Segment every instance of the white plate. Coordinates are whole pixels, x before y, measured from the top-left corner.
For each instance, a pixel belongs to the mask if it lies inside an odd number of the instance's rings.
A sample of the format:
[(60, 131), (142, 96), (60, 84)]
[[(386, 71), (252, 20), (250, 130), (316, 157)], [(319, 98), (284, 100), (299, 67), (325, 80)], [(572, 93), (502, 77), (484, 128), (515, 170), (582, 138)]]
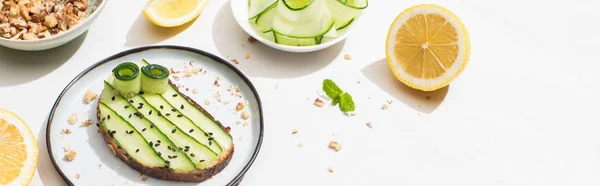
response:
[[(69, 83), (60, 95), (52, 108), (47, 125), (47, 147), (52, 163), (59, 173), (69, 185), (174, 185), (198, 185), (203, 186), (226, 185), (234, 185), (240, 181), (258, 154), (262, 142), (263, 132), (263, 123), (261, 103), (256, 90), (247, 77), (240, 71), (228, 62), (214, 55), (195, 49), (176, 46), (152, 46), (129, 50), (107, 58), (93, 65), (82, 72)], [(225, 126), (231, 127), (231, 133), (234, 139), (235, 151), (229, 165), (221, 172), (217, 174), (212, 178), (200, 183), (191, 183), (168, 181), (150, 178), (143, 182), (139, 173), (114, 156), (105, 143), (101, 135), (97, 132), (98, 128), (95, 124), (88, 127), (82, 127), (80, 123), (90, 118), (96, 123), (96, 115), (97, 99), (88, 105), (82, 100), (87, 90), (91, 90), (99, 94), (103, 87), (103, 82), (108, 76), (114, 67), (123, 62), (130, 61), (134, 62), (145, 59), (152, 63), (161, 64), (168, 68), (183, 69), (184, 65), (192, 62), (194, 67), (200, 67), (208, 72), (192, 76), (190, 80), (186, 78), (174, 82), (189, 89), (182, 88), (183, 93), (193, 98)], [(67, 145), (77, 152), (76, 159), (70, 162), (64, 159), (63, 147)], [(247, 101), (247, 106), (243, 109), (250, 114), (249, 120), (243, 120), (239, 111), (234, 111), (237, 103)], [(230, 86), (238, 86), (242, 99), (237, 96), (232, 96), (227, 90)], [(68, 118), (73, 112), (79, 116), (79, 122), (73, 125), (68, 123)], [(221, 95), (221, 103), (217, 102), (213, 96), (218, 91)], [(73, 133), (65, 135), (60, 132), (64, 129), (68, 129)], [(219, 78), (220, 87), (212, 85)], [(199, 91), (196, 95), (192, 93), (194, 87)], [(204, 105), (206, 99), (211, 102), (209, 106)], [(75, 178), (77, 174), (81, 175), (79, 179)], [(225, 101), (231, 102), (225, 105)], [(242, 120), (240, 124), (235, 123)]]
[(317, 45), (309, 46), (291, 46), (278, 44), (269, 40), (265, 39), (257, 34), (257, 33), (250, 25), (248, 21), (249, 16), (248, 13), (248, 0), (230, 0), (230, 2), (234, 18), (241, 28), (251, 36), (261, 42), (273, 48), (284, 51), (293, 52), (311, 52), (321, 50), (329, 47), (338, 43), (346, 38), (350, 33), (353, 27), (357, 24), (360, 17), (355, 20), (352, 24), (345, 28), (341, 30), (341, 32), (337, 38), (331, 41)]

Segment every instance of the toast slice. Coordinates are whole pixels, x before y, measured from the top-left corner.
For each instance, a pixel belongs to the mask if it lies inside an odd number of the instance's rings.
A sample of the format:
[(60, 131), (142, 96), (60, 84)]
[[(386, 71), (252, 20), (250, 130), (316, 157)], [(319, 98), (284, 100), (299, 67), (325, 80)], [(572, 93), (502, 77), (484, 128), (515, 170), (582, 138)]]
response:
[[(110, 103), (121, 100), (126, 105), (122, 108), (131, 109), (136, 98), (133, 98), (128, 100), (114, 95), (110, 95), (111, 90), (106, 90), (100, 95), (100, 99), (97, 110), (98, 121), (102, 123), (99, 130), (112, 153), (124, 162), (130, 167), (144, 174), (158, 179), (185, 182), (202, 182), (212, 177), (223, 170), (229, 164), (234, 152), (234, 145), (232, 141), (227, 147), (220, 147), (221, 151), (217, 153), (214, 159), (204, 162), (204, 158), (197, 162), (198, 155), (191, 154), (187, 151), (189, 146), (177, 139), (173, 139), (172, 136), (183, 132), (187, 138), (192, 139), (192, 134), (193, 130), (182, 130), (177, 122), (170, 122), (181, 131), (177, 134), (173, 128), (173, 135), (163, 131), (163, 141), (168, 141), (173, 140), (173, 143), (169, 142), (162, 142), (162, 146), (169, 145), (169, 152), (162, 154), (158, 150), (158, 144), (154, 144), (150, 140), (150, 148), (144, 148), (133, 150), (128, 143), (135, 143), (135, 140), (150, 139), (145, 133), (153, 129), (158, 131), (160, 127), (158, 123), (152, 123), (150, 117), (159, 117), (168, 118), (165, 114), (161, 114), (161, 110), (168, 112), (170, 108), (164, 109), (162, 105), (152, 108), (155, 112), (152, 116), (152, 109), (145, 118), (139, 111), (141, 111), (142, 103), (140, 102), (138, 108), (138, 112), (132, 115), (122, 114), (118, 117), (112, 116), (112, 121), (110, 115), (104, 113), (108, 107), (104, 102)], [(230, 137), (230, 128), (224, 126), (218, 121), (195, 101), (177, 89), (173, 82), (169, 80), (170, 86), (190, 104), (212, 121)], [(173, 160), (169, 154), (167, 159), (167, 153), (179, 153), (180, 156), (188, 156), (183, 158), (189, 158), (191, 163), (195, 159), (192, 169), (186, 169), (186, 170), (169, 167), (169, 160)], [(107, 125), (111, 122), (116, 120), (128, 121), (129, 128), (116, 134), (115, 130), (111, 131)], [(152, 152), (157, 152), (158, 156), (168, 163), (163, 166), (159, 160), (158, 163), (143, 163), (148, 156), (140, 155), (145, 150)], [(138, 122), (138, 120), (150, 124), (150, 127), (143, 128), (131, 123)], [(169, 116), (175, 118), (189, 118), (181, 113), (181, 114)], [(210, 146), (218, 145), (216, 140), (212, 139), (215, 143), (209, 140)], [(129, 139), (125, 137), (138, 135), (143, 138), (133, 138)], [(120, 136), (127, 140), (121, 143), (117, 140)], [(108, 82), (105, 82), (105, 89), (110, 89)], [(153, 158), (157, 154), (150, 153)], [(190, 119), (191, 123), (198, 121)], [(206, 148), (207, 152), (212, 150), (210, 148)], [(118, 112), (110, 112), (115, 115)], [(207, 132), (203, 134), (209, 136)], [(213, 132), (209, 132), (211, 136)], [(147, 102), (146, 105), (151, 105)], [(178, 157), (174, 154), (173, 157)], [(207, 164), (197, 163), (202, 162)], [(183, 104), (181, 108), (183, 111)], [(172, 121), (179, 121), (174, 119)], [(118, 109), (124, 110), (119, 107)], [(158, 140), (158, 143), (162, 141)]]

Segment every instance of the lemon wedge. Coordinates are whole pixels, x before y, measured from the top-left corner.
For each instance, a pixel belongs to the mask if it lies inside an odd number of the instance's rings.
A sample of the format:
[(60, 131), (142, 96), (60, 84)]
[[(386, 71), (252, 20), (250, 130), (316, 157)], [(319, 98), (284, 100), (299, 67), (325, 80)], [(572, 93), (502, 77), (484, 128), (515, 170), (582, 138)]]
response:
[(412, 88), (424, 91), (433, 91), (445, 87), (463, 71), (468, 63), (470, 55), (470, 41), (468, 32), (461, 20), (455, 14), (443, 7), (431, 4), (423, 4), (410, 7), (398, 15), (390, 27), (387, 38), (386, 45), (386, 56), (388, 64), (396, 78), (403, 83)]
[(151, 22), (156, 25), (163, 27), (174, 27), (182, 25), (192, 20), (200, 15), (204, 9), (208, 2), (208, 0), (152, 0), (144, 7), (143, 12), (144, 16)]
[(27, 124), (19, 117), (13, 113), (2, 109), (0, 109), (0, 185), (29, 185), (37, 167), (38, 157), (38, 148), (36, 140)]

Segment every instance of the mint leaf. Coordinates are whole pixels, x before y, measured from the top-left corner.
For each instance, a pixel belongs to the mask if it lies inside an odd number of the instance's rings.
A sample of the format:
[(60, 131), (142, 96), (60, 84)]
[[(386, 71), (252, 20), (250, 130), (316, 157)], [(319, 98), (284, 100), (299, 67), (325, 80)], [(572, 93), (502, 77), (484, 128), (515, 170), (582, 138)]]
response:
[(347, 93), (343, 93), (340, 97), (340, 98), (339, 102), (340, 104), (339, 106), (341, 111), (347, 113), (347, 112), (351, 112), (355, 110), (355, 106), (353, 100), (352, 101), (352, 96), (346, 92)]
[(323, 91), (327, 94), (327, 96), (333, 100), (334, 100), (342, 94), (343, 92), (333, 81), (329, 79), (325, 79), (323, 82), (323, 88), (322, 86)]

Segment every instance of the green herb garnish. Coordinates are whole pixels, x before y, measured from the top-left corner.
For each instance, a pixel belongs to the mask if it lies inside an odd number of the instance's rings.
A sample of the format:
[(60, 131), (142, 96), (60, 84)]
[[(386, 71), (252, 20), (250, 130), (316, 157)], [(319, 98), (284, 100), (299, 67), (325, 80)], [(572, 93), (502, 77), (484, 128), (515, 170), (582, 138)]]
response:
[(349, 93), (345, 92), (342, 91), (333, 81), (329, 79), (325, 79), (323, 82), (323, 90), (326, 94), (326, 95), (332, 99), (332, 104), (335, 105), (339, 104), (339, 107), (342, 112), (346, 113), (351, 112), (355, 110), (355, 106), (352, 97)]

